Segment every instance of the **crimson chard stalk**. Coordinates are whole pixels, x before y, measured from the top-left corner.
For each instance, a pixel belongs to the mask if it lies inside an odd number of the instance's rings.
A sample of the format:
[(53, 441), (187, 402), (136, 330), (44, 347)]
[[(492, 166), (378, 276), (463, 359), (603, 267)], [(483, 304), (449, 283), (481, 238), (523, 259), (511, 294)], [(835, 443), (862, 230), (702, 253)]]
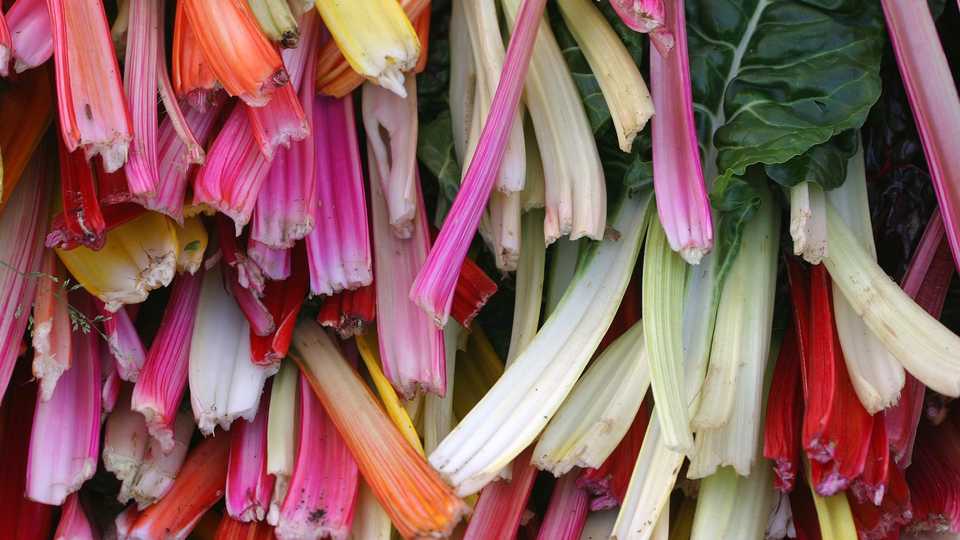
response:
[(267, 437), (268, 407), (269, 399), (262, 399), (256, 415), (251, 421), (240, 420), (233, 427), (230, 433), (230, 447), (225, 495), (227, 512), (233, 518), (244, 522), (261, 521), (266, 517), (274, 486), (275, 478), (267, 473)]
[[(652, 48), (650, 54), (651, 88), (656, 113), (652, 121), (654, 180), (658, 213), (671, 248), (679, 253), (689, 264), (698, 264), (702, 257), (713, 247), (713, 228), (711, 210), (705, 187), (694, 118), (683, 0), (665, 0), (665, 23), (675, 36), (675, 46), (667, 52)], [(615, 6), (641, 0), (610, 0)]]
[(764, 428), (764, 457), (772, 461), (775, 473), (774, 484), (779, 491), (786, 493), (792, 491), (801, 466), (800, 457), (800, 432), (803, 415), (803, 397), (801, 375), (801, 353), (796, 330), (791, 326), (786, 332), (781, 345), (771, 384), (772, 391), (768, 396)]
[(460, 266), (465, 258), (472, 237), (476, 231), (502, 162), (517, 107), (521, 97), (525, 77), (545, 4), (545, 0), (525, 0), (518, 14), (507, 52), (503, 72), (475, 152), (456, 198), (440, 233), (410, 291), (410, 298), (428, 313), (438, 325), (445, 324), (450, 311)]
[(960, 163), (951, 157), (951, 149), (960, 135), (960, 98), (931, 13), (928, 6), (912, 4), (894, 0), (883, 0), (882, 4), (889, 33), (923, 147), (955, 262), (960, 268)]
[(120, 78), (120, 73), (101, 0), (47, 0), (53, 36), (55, 68), (62, 138), (69, 152), (82, 148), (88, 160), (98, 154), (102, 156), (104, 169), (108, 172), (117, 171), (127, 160), (127, 155), (132, 136), (131, 122)]

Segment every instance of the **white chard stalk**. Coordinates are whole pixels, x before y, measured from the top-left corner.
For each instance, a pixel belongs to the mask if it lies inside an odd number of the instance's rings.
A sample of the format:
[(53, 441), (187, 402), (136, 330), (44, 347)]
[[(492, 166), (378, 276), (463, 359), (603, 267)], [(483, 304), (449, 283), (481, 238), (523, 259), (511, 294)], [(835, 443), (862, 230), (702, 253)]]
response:
[(828, 236), (833, 249), (824, 262), (836, 287), (841, 291), (855, 312), (892, 355), (914, 376), (930, 388), (942, 394), (953, 397), (960, 397), (960, 338), (944, 326), (913, 301), (896, 283), (891, 280), (863, 247), (832, 205), (828, 204)]
[(227, 430), (234, 419), (241, 417), (251, 422), (256, 413), (264, 383), (276, 368), (266, 368), (253, 364), (251, 357), (249, 323), (237, 303), (225, 289), (225, 282), (218, 266), (204, 275), (195, 323), (189, 359), (189, 381), (191, 405), (200, 430), (207, 436), (212, 435), (217, 425)]
[(577, 383), (541, 436), (533, 453), (533, 462), (539, 469), (551, 471), (558, 478), (575, 467), (598, 468), (614, 450), (630, 427), (650, 384), (649, 353), (644, 344), (644, 323), (638, 322), (603, 351)]
[(814, 265), (819, 264), (828, 253), (825, 207), (825, 196), (821, 187), (813, 182), (802, 182), (790, 188), (790, 197), (791, 211), (790, 232), (794, 245), (794, 254), (800, 256), (806, 261)]
[(544, 283), (546, 248), (543, 236), (543, 211), (533, 210), (524, 214), (522, 221), (522, 244), (524, 248), (521, 253), (515, 280), (516, 286), (512, 330), (506, 363), (508, 367), (530, 342), (536, 334), (539, 326)]
[(589, 0), (558, 0), (558, 4), (564, 20), (584, 54), (599, 84), (616, 130), (620, 149), (624, 152), (630, 152), (634, 138), (645, 126), (654, 113), (654, 107), (649, 91), (635, 62), (619, 37), (598, 8)]
[[(855, 390), (861, 402), (869, 413), (873, 414), (896, 403), (905, 382), (904, 369), (870, 330), (837, 286), (833, 284), (834, 315), (846, 366)], [(827, 199), (853, 233), (860, 241), (860, 245), (876, 262), (876, 256), (867, 190), (863, 152), (862, 148), (849, 160), (847, 177), (843, 185), (827, 193)]]
[[(739, 254), (735, 260), (724, 283), (717, 318), (707, 377), (704, 383), (704, 395), (697, 417), (711, 421), (699, 424), (693, 457), (688, 472), (689, 478), (700, 478), (713, 474), (719, 466), (732, 465), (740, 475), (748, 475), (758, 455), (763, 404), (764, 376), (769, 358), (779, 250), (779, 212), (769, 192), (764, 188), (758, 212), (746, 226)], [(723, 408), (727, 410), (726, 416), (709, 414)]]
[[(605, 231), (606, 199), (604, 175), (595, 141), (583, 105), (561, 51), (546, 20), (541, 20), (525, 84), (525, 99), (532, 118), (539, 148), (543, 158), (546, 204), (545, 239), (548, 244), (567, 234), (574, 240), (583, 237), (601, 240)], [(512, 32), (521, 4), (521, 0), (500, 0)]]
[(475, 493), (490, 481), (534, 440), (560, 406), (591, 358), (612, 320), (632, 273), (645, 229), (645, 222), (650, 197), (645, 195), (623, 201), (615, 213), (614, 226), (620, 233), (620, 239), (589, 246), (590, 253), (585, 253), (571, 285), (557, 307), (531, 342), (491, 389), (430, 456), (430, 463), (463, 495)]

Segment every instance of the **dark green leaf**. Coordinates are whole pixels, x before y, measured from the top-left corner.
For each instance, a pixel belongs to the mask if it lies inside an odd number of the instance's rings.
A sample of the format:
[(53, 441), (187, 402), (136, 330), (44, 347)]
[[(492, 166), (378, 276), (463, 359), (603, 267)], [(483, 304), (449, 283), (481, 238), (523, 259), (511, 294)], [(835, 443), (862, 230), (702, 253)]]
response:
[(847, 163), (857, 150), (857, 141), (856, 130), (848, 130), (834, 137), (825, 143), (814, 146), (802, 155), (795, 157), (783, 164), (765, 166), (766, 174), (780, 185), (789, 187), (805, 181), (815, 182), (827, 190), (839, 187), (845, 179)]
[(455, 154), (453, 140), (450, 110), (444, 110), (431, 121), (425, 124), (421, 123), (417, 144), (417, 154), (421, 163), (426, 166), (438, 180), (444, 197), (451, 201), (454, 199), (459, 188), (461, 172)]

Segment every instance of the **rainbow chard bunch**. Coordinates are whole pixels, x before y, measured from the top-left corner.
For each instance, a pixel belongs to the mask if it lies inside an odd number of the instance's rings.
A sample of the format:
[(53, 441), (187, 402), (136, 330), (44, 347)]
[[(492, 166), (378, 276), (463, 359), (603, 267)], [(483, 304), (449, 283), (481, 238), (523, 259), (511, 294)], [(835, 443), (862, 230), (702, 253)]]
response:
[(960, 343), (954, 276), (960, 257), (960, 172), (949, 150), (960, 137), (960, 105), (954, 73), (959, 3), (930, 0), (0, 0), (0, 459), (0, 537), (24, 539), (372, 540), (442, 538), (488, 540), (929, 539), (960, 532)]

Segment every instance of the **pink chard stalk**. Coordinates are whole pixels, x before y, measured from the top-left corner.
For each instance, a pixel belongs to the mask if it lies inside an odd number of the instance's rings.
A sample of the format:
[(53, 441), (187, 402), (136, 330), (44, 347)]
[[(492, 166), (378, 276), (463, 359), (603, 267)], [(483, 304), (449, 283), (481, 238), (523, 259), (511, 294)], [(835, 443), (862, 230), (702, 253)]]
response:
[(356, 289), (370, 284), (373, 279), (372, 261), (367, 214), (363, 183), (362, 166), (356, 132), (353, 102), (350, 96), (340, 99), (316, 96), (313, 103), (314, 134), (317, 196), (321, 204), (315, 208), (315, 227), (306, 239), (307, 254), (310, 273), (310, 288), (313, 295), (329, 295), (340, 291)]
[(410, 301), (407, 292), (428, 254), (430, 243), (428, 219), (419, 186), (419, 179), (415, 174), (417, 210), (411, 222), (412, 230), (409, 238), (398, 238), (389, 219), (388, 206), (375, 160), (375, 155), (371, 152), (369, 170), (375, 256), (375, 283), (379, 348), (385, 376), (398, 391), (407, 398), (412, 398), (419, 389), (443, 396), (446, 392), (446, 366), (443, 331), (434, 324), (427, 314)]
[(244, 522), (261, 521), (266, 517), (274, 487), (275, 478), (267, 473), (267, 426), (269, 401), (269, 393), (262, 398), (256, 415), (252, 421), (240, 420), (232, 426), (230, 433), (231, 442), (228, 465), (226, 488), (226, 508), (229, 515), (233, 518)]
[(672, 249), (678, 252), (689, 264), (698, 264), (701, 259), (713, 247), (713, 226), (709, 199), (706, 191), (698, 146), (694, 119), (683, 0), (667, 0), (666, 25), (674, 30), (675, 46), (665, 54), (655, 48), (650, 51), (652, 96), (656, 113), (652, 121), (654, 183), (659, 218)]
[(9, 68), (12, 55), (12, 39), (9, 28), (4, 15), (0, 11), (0, 76), (5, 77), (9, 75)]
[(95, 531), (80, 502), (79, 495), (75, 493), (69, 496), (62, 510), (59, 524), (53, 537), (58, 540), (92, 540), (99, 538), (99, 534)]
[(291, 248), (275, 248), (251, 239), (248, 244), (247, 251), (248, 256), (260, 269), (264, 277), (273, 281), (281, 281), (287, 279), (291, 273)]
[(164, 2), (156, 0), (129, 0), (129, 25), (127, 36), (124, 81), (124, 90), (127, 96), (127, 103), (132, 115), (134, 136), (129, 151), (129, 158), (124, 168), (131, 195), (153, 195), (159, 181), (157, 144), (157, 107), (158, 65), (166, 60), (160, 57), (161, 47), (160, 42), (163, 38), (162, 13)]
[(276, 534), (280, 540), (308, 538), (347, 538), (353, 521), (359, 478), (358, 467), (341, 436), (305, 377), (300, 377), (300, 434), (295, 463), (287, 495), (282, 504)]
[(0, 290), (3, 294), (0, 298), (0, 399), (5, 395), (29, 320), (30, 308), (34, 301), (39, 280), (32, 275), (41, 268), (45, 232), (47, 224), (51, 182), (44, 159), (38, 155), (36, 159), (31, 160), (21, 180), (15, 188), (0, 217), (0, 230), (5, 231), (0, 241)]
[(487, 485), (482, 491), (464, 536), (464, 540), (492, 540), (515, 537), (519, 528), (521, 519), (538, 473), (537, 468), (531, 463), (532, 447), (513, 460), (511, 480), (502, 479)]
[(47, 0), (53, 32), (55, 71), (62, 137), (70, 153), (82, 147), (88, 160), (99, 153), (102, 157), (104, 169), (108, 172), (117, 171), (127, 160), (128, 148), (132, 139), (130, 117), (120, 79), (120, 72), (101, 0)]
[(538, 28), (547, 0), (525, 0), (518, 15), (515, 29), (511, 36), (505, 59), (504, 68), (475, 152), (456, 198), (439, 235), (410, 291), (410, 298), (430, 315), (439, 326), (445, 325), (448, 318), (460, 269), (476, 231), (500, 169), (521, 95)]
[(20, 73), (39, 66), (49, 60), (53, 54), (53, 43), (50, 17), (45, 0), (17, 0), (6, 14), (5, 18), (10, 31), (12, 43), (14, 64), (14, 71)]
[(108, 311), (103, 303), (97, 299), (97, 307), (99, 314), (102, 318), (104, 331), (107, 337), (107, 345), (116, 362), (119, 377), (123, 380), (131, 382), (136, 382), (146, 360), (146, 351), (139, 336), (127, 309), (120, 309), (115, 312)]
[(581, 473), (580, 469), (575, 468), (562, 477), (556, 483), (536, 540), (578, 540), (585, 525), (590, 503), (590, 496), (585, 489), (577, 486)]
[(893, 0), (882, 0), (883, 9), (902, 78), (906, 87), (913, 114), (923, 145), (926, 159), (937, 197), (947, 236), (955, 262), (960, 268), (960, 162), (954, 156), (955, 141), (960, 140), (960, 98), (931, 13), (926, 4)]
[[(295, 88), (300, 85), (299, 104), (308, 132), (284, 149), (279, 149), (274, 156), (268, 175), (258, 196), (251, 229), (251, 239), (274, 248), (289, 248), (297, 240), (304, 238), (314, 227), (315, 210), (318, 203), (317, 198), (314, 131), (324, 126), (314, 126), (314, 84), (316, 65), (316, 44), (319, 32), (315, 13), (305, 14), (300, 26), (302, 30), (300, 46), (292, 51), (308, 50), (310, 54), (300, 54), (301, 58), (294, 58), (286, 64), (291, 73), (291, 85)], [(286, 63), (288, 54), (284, 50)]]
[(160, 328), (149, 351), (144, 369), (134, 388), (130, 408), (144, 415), (151, 436), (158, 440), (164, 451), (171, 451), (174, 446), (174, 420), (187, 383), (189, 354), (203, 277), (203, 272), (199, 271), (195, 274), (181, 274), (175, 279), (170, 299), (162, 319)]
[[(92, 477), (97, 467), (99, 455), (101, 420), (101, 378), (100, 337), (91, 327), (85, 332), (75, 331), (72, 365), (61, 377), (50, 399), (45, 401), (38, 397), (30, 439), (30, 447), (27, 468), (26, 497), (45, 504), (62, 505), (68, 495), (78, 490), (85, 481)], [(90, 316), (92, 303), (80, 295), (72, 295), (71, 299), (86, 316)]]
[[(664, 4), (675, 0), (609, 0), (611, 5), (621, 20), (626, 26), (635, 31), (650, 34), (651, 42), (665, 56), (674, 45), (674, 38), (669, 29), (677, 28), (666, 21), (667, 15)], [(680, 30), (684, 35), (685, 40), (685, 30)]]

